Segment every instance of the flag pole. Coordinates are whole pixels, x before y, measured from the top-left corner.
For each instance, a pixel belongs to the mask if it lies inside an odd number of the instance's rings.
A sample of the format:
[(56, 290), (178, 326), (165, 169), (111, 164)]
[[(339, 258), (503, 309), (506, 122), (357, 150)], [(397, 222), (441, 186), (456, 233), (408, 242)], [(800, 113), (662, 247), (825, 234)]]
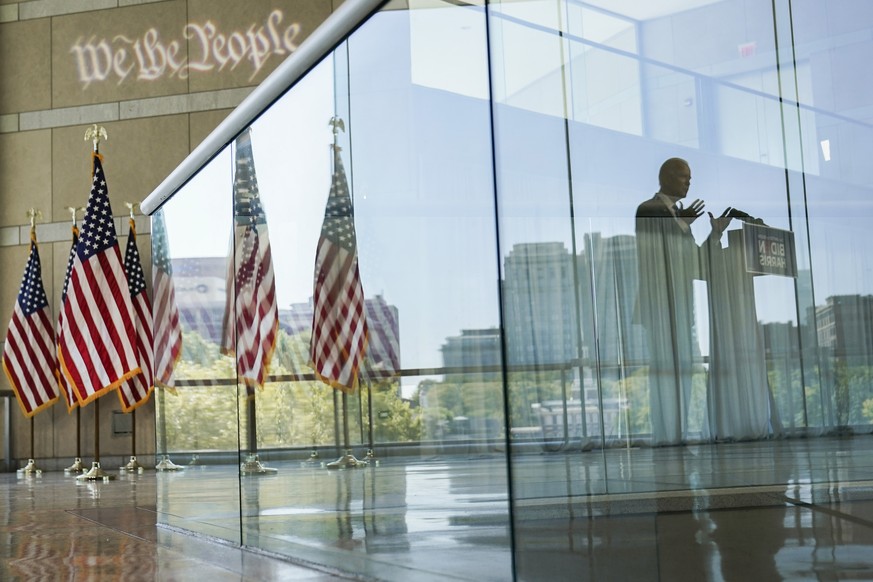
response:
[(104, 472), (100, 466), (100, 424), (99, 422), (100, 402), (99, 398), (94, 401), (95, 436), (94, 453), (95, 459), (90, 470), (82, 475), (76, 477), (77, 480), (101, 480), (106, 481), (115, 479), (114, 475)]
[[(17, 472), (26, 476), (39, 475), (43, 472), (35, 463), (35, 444), (34, 415), (30, 415), (30, 453), (27, 464), (22, 468)], [(30, 220), (31, 232), (31, 241), (35, 240), (36, 224), (37, 217), (41, 216), (41, 211), (31, 208), (26, 212)]]
[(374, 423), (373, 414), (373, 402), (371, 385), (371, 381), (368, 375), (366, 380), (368, 404), (368, 449), (365, 456), (366, 460), (375, 460), (374, 445), (374, 431), (373, 427)]
[[(136, 410), (131, 410), (131, 456), (129, 462), (118, 469), (122, 472), (126, 471), (144, 473), (144, 467), (137, 461), (136, 454)], [(129, 217), (132, 229), (135, 222), (135, 208), (140, 203), (135, 203), (125, 202), (125, 206), (129, 209)]]
[[(341, 395), (343, 443), (344, 453), (335, 461), (326, 464), (327, 469), (359, 468), (368, 466), (369, 462), (358, 460), (352, 453), (350, 442), (349, 429), (348, 396), (347, 392), (343, 390)], [(333, 144), (330, 146), (332, 154), (336, 155), (340, 148), (338, 144), (338, 135), (340, 130), (345, 131), (345, 125), (343, 119), (337, 116), (333, 116), (329, 121), (333, 134)], [(337, 169), (335, 166), (332, 170), (332, 174), (336, 173)], [(332, 155), (331, 160), (336, 158)]]
[[(70, 473), (77, 474), (85, 472), (85, 468), (82, 461), (81, 448), (81, 406), (76, 405), (76, 452), (74, 461), (72, 465), (64, 469), (65, 473)], [(86, 210), (84, 207), (67, 207), (67, 210), (71, 213), (73, 236), (73, 242), (77, 237), (77, 221), (76, 216), (77, 212)]]
[(85, 471), (81, 456), (81, 407), (77, 405), (76, 410), (76, 454), (75, 459), (72, 465), (64, 469), (64, 473), (81, 473)]
[[(248, 451), (247, 457), (245, 461), (241, 463), (240, 470), (243, 475), (262, 474), (275, 474), (278, 470), (275, 468), (266, 467), (260, 462), (257, 450), (257, 431), (256, 416), (255, 395), (253, 391), (252, 393), (247, 395), (247, 429)], [(250, 389), (246, 387), (247, 392)]]
[[(235, 336), (234, 347), (238, 375), (243, 381), (247, 393), (246, 406), (248, 452), (245, 459), (240, 465), (241, 475), (276, 474), (278, 469), (266, 467), (260, 462), (257, 447), (256, 389), (261, 388), (265, 378), (253, 382), (240, 368), (239, 351), (244, 349), (239, 342), (239, 331), (236, 320), (242, 317), (236, 299), (233, 303), (234, 309), (233, 327)], [(244, 138), (251, 139), (252, 128), (250, 128), (234, 142), (236, 162), (237, 162), (234, 177), (234, 188), (235, 224), (239, 217), (237, 204), (239, 191), (238, 181), (246, 184), (241, 187), (249, 196), (246, 214), (252, 222), (246, 226), (246, 234), (250, 233), (248, 228), (257, 223), (259, 213), (266, 230), (266, 220), (259, 202), (259, 195), (255, 178), (253, 154), (249, 154), (248, 166), (250, 173), (241, 168), (240, 140)], [(254, 280), (249, 280), (247, 284), (259, 284)], [(244, 147), (244, 151), (250, 152), (250, 145)], [(242, 259), (255, 261), (255, 256)], [(235, 292), (240, 293), (239, 287)], [(255, 230), (255, 237), (259, 236)], [(259, 307), (255, 305), (248, 307)]]
[[(82, 475), (76, 477), (77, 480), (101, 480), (106, 481), (114, 479), (115, 476), (103, 471), (100, 466), (99, 439), (100, 428), (99, 421), (99, 409), (100, 401), (98, 397), (94, 402), (95, 432), (95, 459), (90, 470)], [(84, 139), (92, 141), (94, 154), (99, 154), (99, 143), (101, 139), (108, 140), (108, 135), (104, 127), (99, 126), (95, 123), (85, 131)]]
[(131, 418), (131, 457), (128, 463), (122, 467), (118, 468), (121, 472), (133, 472), (144, 473), (144, 467), (137, 461), (136, 454), (136, 409), (130, 412)]
[(18, 473), (25, 476), (41, 475), (42, 471), (35, 463), (34, 444), (35, 439), (34, 430), (34, 416), (30, 416), (30, 453), (27, 464), (22, 468), (18, 470)]

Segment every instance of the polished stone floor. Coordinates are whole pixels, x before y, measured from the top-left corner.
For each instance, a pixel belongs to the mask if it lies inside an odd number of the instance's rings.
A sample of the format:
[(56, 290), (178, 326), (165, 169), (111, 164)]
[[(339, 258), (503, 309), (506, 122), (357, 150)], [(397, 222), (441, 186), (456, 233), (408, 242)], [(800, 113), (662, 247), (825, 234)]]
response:
[[(873, 436), (844, 437), (678, 447), (534, 453), (515, 456), (510, 464), (500, 451), (478, 451), (465, 454), (386, 458), (363, 469), (326, 470), (321, 464), (264, 458), (274, 474), (241, 476), (234, 465), (189, 465), (183, 471), (124, 475), (111, 482), (79, 482), (58, 472), (20, 479), (14, 474), (0, 474), (0, 580), (330, 580), (342, 576), (363, 580), (408, 581), (466, 580), (523, 581), (873, 580)], [(259, 552), (239, 550), (239, 544), (263, 549)]]
[(122, 582), (146, 580), (223, 582), (237, 581), (293, 580), (320, 582), (348, 579), (315, 569), (303, 567), (272, 557), (157, 527), (155, 507), (157, 476), (153, 470), (140, 474), (129, 474), (110, 481), (81, 482), (60, 472), (24, 477), (11, 473), (0, 474), (0, 579), (5, 582), (62, 581), (115, 581)]

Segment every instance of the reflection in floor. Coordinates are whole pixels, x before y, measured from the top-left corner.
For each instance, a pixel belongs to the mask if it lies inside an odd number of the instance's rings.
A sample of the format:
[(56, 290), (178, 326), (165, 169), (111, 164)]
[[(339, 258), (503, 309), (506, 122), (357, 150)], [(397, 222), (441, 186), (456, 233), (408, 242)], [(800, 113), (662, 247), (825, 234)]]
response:
[[(511, 580), (514, 532), (515, 574), (518, 580), (810, 580), (873, 579), (873, 448), (868, 437), (807, 439), (721, 445), (534, 454), (516, 457), (508, 468), (502, 453), (420, 458), (385, 458), (367, 468), (331, 471), (316, 463), (267, 460), (277, 474), (239, 477), (236, 465), (201, 465), (178, 472), (124, 476), (112, 482), (80, 483), (55, 472), (27, 478), (0, 474), (0, 549), (4, 557), (1, 580), (63, 579), (90, 580), (192, 579), (237, 580), (329, 580), (341, 572), (363, 580)], [(510, 528), (509, 487), (511, 481), (514, 523)], [(265, 550), (257, 553), (236, 549), (238, 543)]]

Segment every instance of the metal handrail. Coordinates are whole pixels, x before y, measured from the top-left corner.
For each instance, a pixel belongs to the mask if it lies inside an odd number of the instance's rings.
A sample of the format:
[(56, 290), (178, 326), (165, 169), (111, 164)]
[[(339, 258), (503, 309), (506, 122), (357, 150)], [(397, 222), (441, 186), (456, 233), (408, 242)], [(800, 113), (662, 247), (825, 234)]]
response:
[(141, 205), (142, 212), (148, 216), (155, 212), (241, 133), (253, 123), (272, 104), (304, 77), (312, 68), (345, 39), (375, 11), (385, 4), (387, 0), (345, 0), (311, 35), (250, 94), (148, 195)]

